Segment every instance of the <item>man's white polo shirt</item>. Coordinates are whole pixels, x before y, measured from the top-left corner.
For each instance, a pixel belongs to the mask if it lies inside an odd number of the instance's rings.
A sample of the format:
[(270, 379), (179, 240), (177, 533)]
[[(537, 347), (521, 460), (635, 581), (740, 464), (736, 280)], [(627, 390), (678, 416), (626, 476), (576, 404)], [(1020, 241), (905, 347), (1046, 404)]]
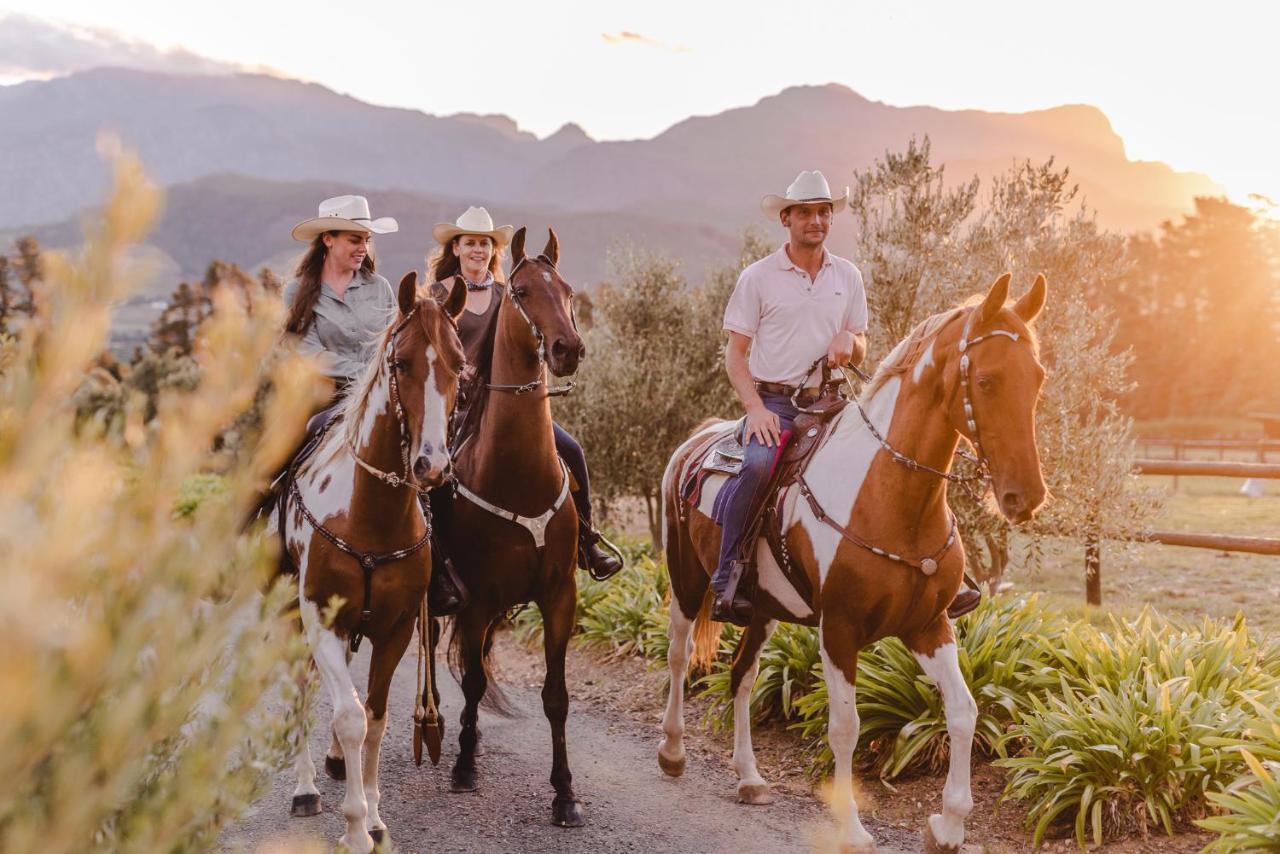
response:
[[(862, 276), (854, 264), (825, 250), (823, 263), (815, 280), (791, 261), (785, 246), (747, 267), (741, 274), (725, 309), (723, 324), (725, 330), (739, 333), (752, 338), (748, 367), (755, 380), (796, 385), (801, 383), (809, 366), (826, 353), (833, 338), (840, 331), (865, 332), (868, 322), (868, 312)], [(817, 384), (816, 376), (808, 384)]]

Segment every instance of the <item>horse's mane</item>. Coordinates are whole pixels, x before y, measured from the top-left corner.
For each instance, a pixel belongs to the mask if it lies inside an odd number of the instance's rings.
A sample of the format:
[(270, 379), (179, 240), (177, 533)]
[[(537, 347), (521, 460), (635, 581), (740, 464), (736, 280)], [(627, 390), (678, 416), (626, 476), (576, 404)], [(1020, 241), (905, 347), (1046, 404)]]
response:
[[(880, 364), (862, 396), (868, 401), (891, 379), (913, 370), (928, 347), (936, 338), (941, 329), (958, 316), (974, 310), (983, 302), (985, 294), (974, 294), (955, 307), (927, 318), (916, 326), (906, 337), (899, 342)], [(1033, 329), (1027, 327), (1027, 337), (1035, 353), (1039, 352), (1038, 342)]]
[(971, 308), (972, 301), (927, 318), (911, 330), (881, 362), (862, 396), (869, 401), (890, 379), (900, 376), (914, 369), (924, 352), (934, 340), (941, 329), (949, 322)]

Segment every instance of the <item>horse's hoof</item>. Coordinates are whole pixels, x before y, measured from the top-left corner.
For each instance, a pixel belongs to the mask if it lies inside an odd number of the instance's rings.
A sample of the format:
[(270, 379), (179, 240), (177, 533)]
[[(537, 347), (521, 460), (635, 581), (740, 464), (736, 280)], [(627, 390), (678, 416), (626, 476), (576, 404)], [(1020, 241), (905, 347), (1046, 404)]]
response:
[(743, 784), (738, 787), (737, 794), (739, 803), (754, 805), (766, 805), (774, 802), (775, 798), (768, 784)]
[(382, 844), (386, 835), (385, 828), (372, 828), (368, 831), (376, 847)]
[(346, 780), (346, 772), (345, 759), (325, 756), (324, 767), (326, 772), (329, 777), (335, 780), (342, 781)]
[(467, 769), (460, 769), (455, 767), (452, 772), (450, 791), (455, 793), (472, 792), (477, 790), (478, 786), (478, 774), (477, 770), (473, 768)]
[(586, 823), (580, 802), (575, 799), (562, 799), (558, 797), (553, 800), (552, 811), (553, 815), (552, 820), (553, 825), (560, 827), (581, 827)]
[(855, 845), (848, 843), (841, 845), (840, 850), (841, 854), (876, 854), (878, 849), (874, 843), (867, 845)]
[(294, 817), (308, 817), (320, 814), (322, 811), (319, 793), (295, 795), (292, 800), (290, 814)]
[(684, 772), (686, 765), (686, 756), (683, 754), (676, 759), (671, 759), (664, 755), (661, 748), (658, 753), (658, 762), (661, 769), (667, 776), (674, 777), (680, 777)]
[(935, 814), (926, 821), (923, 836), (923, 851), (927, 854), (958, 854), (962, 849), (961, 844), (949, 845), (944, 845), (937, 840), (933, 827), (934, 821), (943, 819), (941, 815)]

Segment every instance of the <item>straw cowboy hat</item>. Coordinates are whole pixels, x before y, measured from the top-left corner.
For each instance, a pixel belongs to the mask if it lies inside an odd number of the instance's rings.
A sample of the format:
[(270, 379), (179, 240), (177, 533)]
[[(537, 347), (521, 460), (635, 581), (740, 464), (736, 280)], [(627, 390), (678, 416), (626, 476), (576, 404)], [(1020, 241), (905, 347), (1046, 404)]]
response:
[(841, 197), (833, 197), (828, 182), (819, 170), (801, 172), (788, 188), (785, 196), (771, 195), (764, 196), (760, 205), (766, 215), (775, 220), (784, 209), (797, 204), (826, 202), (832, 204), (834, 213), (841, 211), (847, 204), (850, 189), (846, 186)]
[(383, 217), (375, 220), (371, 219), (367, 198), (356, 195), (343, 195), (323, 200), (319, 206), (318, 216), (299, 223), (293, 228), (292, 235), (294, 239), (303, 242), (310, 242), (319, 234), (331, 231), (352, 231), (376, 234), (398, 232), (398, 222), (392, 217)]
[(507, 225), (496, 228), (490, 215), (485, 208), (472, 206), (453, 223), (440, 223), (435, 225), (432, 232), (434, 239), (442, 245), (449, 243), (455, 237), (464, 234), (487, 236), (493, 240), (497, 249), (510, 243), (514, 230), (513, 226)]

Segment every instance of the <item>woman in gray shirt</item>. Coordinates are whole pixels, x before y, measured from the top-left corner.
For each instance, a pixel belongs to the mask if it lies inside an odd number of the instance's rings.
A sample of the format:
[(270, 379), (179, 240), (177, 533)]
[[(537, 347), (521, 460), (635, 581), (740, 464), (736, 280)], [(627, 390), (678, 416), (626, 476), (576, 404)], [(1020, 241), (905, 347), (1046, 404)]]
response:
[(288, 312), (285, 330), (300, 338), (299, 350), (318, 357), (322, 373), (334, 379), (339, 391), (361, 374), (366, 364), (374, 341), (395, 316), (398, 302), (389, 282), (376, 273), (371, 236), (399, 230), (394, 218), (370, 219), (367, 200), (360, 196), (340, 196), (321, 202), (319, 216), (298, 224), (293, 230), (293, 238), (310, 244), (295, 272), (295, 278), (284, 288), (283, 299)]

